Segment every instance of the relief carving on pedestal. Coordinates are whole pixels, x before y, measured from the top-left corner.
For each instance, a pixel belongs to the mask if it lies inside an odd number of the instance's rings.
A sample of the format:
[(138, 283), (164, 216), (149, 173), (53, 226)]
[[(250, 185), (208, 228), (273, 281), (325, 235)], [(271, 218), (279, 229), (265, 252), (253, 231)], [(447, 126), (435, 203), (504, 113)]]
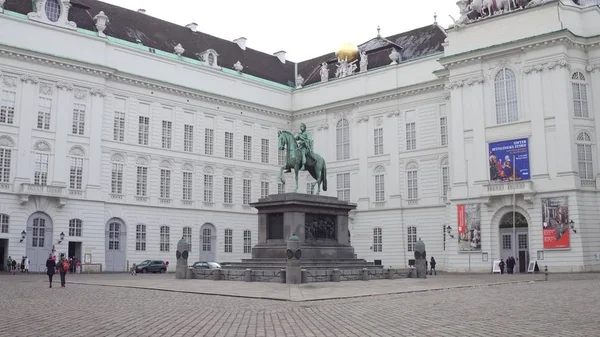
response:
[(305, 214), (305, 240), (308, 241), (331, 240), (337, 240), (336, 233), (337, 217), (332, 215), (314, 214)]

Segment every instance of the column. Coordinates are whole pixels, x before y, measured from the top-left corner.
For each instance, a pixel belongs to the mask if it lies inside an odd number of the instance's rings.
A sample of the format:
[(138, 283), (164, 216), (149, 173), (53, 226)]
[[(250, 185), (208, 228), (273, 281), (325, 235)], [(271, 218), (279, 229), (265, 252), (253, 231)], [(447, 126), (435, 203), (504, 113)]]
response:
[(19, 131), (18, 154), (15, 181), (15, 184), (28, 183), (31, 181), (33, 167), (31, 158), (32, 142), (32, 130), (35, 126), (36, 109), (36, 105), (38, 93), (38, 88), (39, 78), (27, 75), (21, 76), (22, 85), (21, 100), (18, 113), (19, 117)]
[(101, 174), (102, 152), (101, 142), (102, 140), (102, 129), (104, 106), (104, 98), (106, 94), (103, 90), (93, 89), (90, 91), (91, 97), (91, 105), (89, 122), (90, 120), (90, 148), (88, 156), (90, 165), (89, 166), (89, 175), (87, 187), (92, 188), (100, 189)]
[(70, 117), (72, 109), (73, 89), (74, 89), (72, 84), (63, 82), (58, 82), (56, 85), (58, 91), (57, 96), (58, 98), (55, 122), (54, 126), (55, 130), (54, 168), (53, 181), (52, 185), (63, 186), (67, 186), (68, 178), (68, 171), (70, 163), (68, 156), (67, 135), (70, 130), (69, 115)]

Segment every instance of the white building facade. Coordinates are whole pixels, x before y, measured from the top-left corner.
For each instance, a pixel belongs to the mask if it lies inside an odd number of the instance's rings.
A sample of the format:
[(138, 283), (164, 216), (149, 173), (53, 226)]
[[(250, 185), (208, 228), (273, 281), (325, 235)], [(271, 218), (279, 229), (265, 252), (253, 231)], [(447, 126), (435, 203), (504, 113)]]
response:
[[(360, 68), (330, 79), (326, 58), (298, 63), (298, 73), (288, 72), (292, 84), (251, 74), (255, 57), (270, 58), (262, 67), (280, 67), (283, 73), (297, 66), (285, 59), (285, 51), (269, 55), (246, 49), (246, 38), (236, 39), (235, 50), (223, 51), (211, 45), (188, 58), (182, 42), (167, 51), (120, 39), (109, 18), (117, 8), (91, 0), (89, 5), (43, 0), (40, 8), (11, 7), (8, 0), (0, 17), (1, 100), (0, 119), (0, 258), (29, 256), (33, 271), (43, 271), (48, 253), (64, 253), (102, 266), (105, 271), (125, 271), (128, 265), (148, 259), (173, 260), (177, 241), (183, 237), (192, 244), (191, 259), (233, 261), (249, 257), (257, 236), (256, 213), (248, 204), (266, 195), (292, 191), (293, 178), (288, 174), (285, 187), (278, 181), (283, 154), (278, 149), (278, 130), (295, 131), (305, 122), (315, 141), (315, 151), (324, 157), (328, 166), (328, 194), (359, 204), (351, 216), (351, 241), (359, 258), (378, 260), (385, 266), (406, 267), (418, 237), (426, 243), (429, 256), (435, 256), (440, 270), (490, 272), (494, 261), (515, 256), (522, 272), (531, 260), (557, 271), (599, 270), (600, 238), (597, 180), (599, 151), (596, 145), (596, 97), (600, 97), (600, 48), (596, 37), (600, 32), (600, 8), (555, 1), (472, 23), (466, 17), (446, 32), (436, 25), (424, 28), (444, 47), (408, 57), (416, 42), (402, 44), (402, 34), (396, 39), (378, 37), (372, 41), (388, 44), (380, 48), (370, 41), (360, 47), (369, 57), (361, 57)], [(85, 30), (76, 10), (86, 10), (96, 16)], [(299, 192), (310, 192), (312, 178), (302, 171)], [(185, 26), (185, 34), (196, 35), (196, 25)], [(237, 52), (245, 59), (237, 62), (226, 59)], [(140, 21), (157, 19), (133, 12)], [(130, 35), (143, 42), (143, 30)], [(376, 57), (385, 50), (385, 62)]]

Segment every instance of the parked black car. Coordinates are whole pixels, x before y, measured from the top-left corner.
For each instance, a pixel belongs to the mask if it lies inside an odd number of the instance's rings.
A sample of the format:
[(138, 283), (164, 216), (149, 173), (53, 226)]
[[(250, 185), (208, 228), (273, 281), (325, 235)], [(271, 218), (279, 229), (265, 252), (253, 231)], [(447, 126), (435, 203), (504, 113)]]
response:
[(221, 267), (221, 265), (219, 263), (213, 262), (197, 261), (199, 262), (195, 262), (192, 266), (192, 268), (197, 269), (220, 269)]
[(136, 266), (136, 273), (146, 273), (150, 272), (155, 273), (165, 273), (167, 269), (167, 267), (164, 261), (156, 260), (146, 260), (137, 265)]

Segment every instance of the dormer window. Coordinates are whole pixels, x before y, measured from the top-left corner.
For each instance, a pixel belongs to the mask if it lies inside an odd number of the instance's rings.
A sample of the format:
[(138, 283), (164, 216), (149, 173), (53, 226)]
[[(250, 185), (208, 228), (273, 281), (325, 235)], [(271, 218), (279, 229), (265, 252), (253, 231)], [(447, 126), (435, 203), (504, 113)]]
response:
[(218, 68), (218, 55), (215, 50), (211, 49), (209, 49), (202, 53), (198, 54), (197, 55), (202, 62), (206, 65), (213, 67)]
[(68, 20), (69, 9), (72, 7), (70, 0), (36, 0), (33, 8), (33, 12), (28, 13), (28, 18), (31, 20), (59, 26), (72, 29), (76, 29), (77, 27), (76, 23)]
[(57, 22), (60, 16), (61, 11), (61, 7), (59, 1), (57, 0), (47, 0), (45, 6), (45, 10), (47, 18), (52, 22)]
[(213, 66), (215, 62), (215, 57), (213, 53), (209, 53), (208, 56), (208, 64), (211, 66)]

